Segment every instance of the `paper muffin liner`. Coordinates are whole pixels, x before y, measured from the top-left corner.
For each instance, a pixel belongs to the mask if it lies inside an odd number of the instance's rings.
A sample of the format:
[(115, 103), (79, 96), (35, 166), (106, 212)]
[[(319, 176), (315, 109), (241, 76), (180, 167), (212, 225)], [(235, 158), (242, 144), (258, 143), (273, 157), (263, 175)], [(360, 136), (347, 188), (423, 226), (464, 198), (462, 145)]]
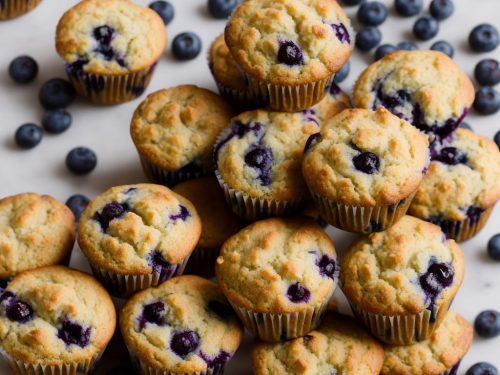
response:
[(311, 195), (319, 212), (320, 216), (330, 224), (345, 231), (367, 234), (373, 232), (383, 231), (389, 228), (397, 222), (401, 217), (405, 215), (416, 192), (414, 192), (409, 196), (393, 205), (366, 207), (342, 204), (328, 199), (321, 196), (310, 189)]
[(146, 176), (150, 181), (170, 187), (184, 181), (201, 177), (209, 175), (212, 172), (207, 170), (201, 171), (184, 171), (180, 170), (176, 171), (170, 171), (159, 167), (150, 162), (147, 158), (139, 154), (140, 159), (143, 170)]
[(215, 76), (213, 76), (220, 95), (225, 99), (231, 104), (239, 110), (248, 110), (253, 109), (259, 107), (258, 102), (248, 90), (242, 90), (233, 88), (224, 84), (217, 80)]
[(209, 248), (197, 247), (191, 255), (184, 271), (184, 274), (192, 274), (200, 276), (207, 278), (211, 278), (215, 276), (215, 266), (216, 260), (220, 253), (220, 247), (216, 248)]
[(105, 269), (97, 265), (89, 259), (88, 260), (94, 276), (100, 281), (108, 292), (115, 297), (126, 298), (138, 291), (151, 287), (157, 286), (167, 280), (176, 276), (182, 275), (182, 274), (189, 259), (189, 256), (176, 265), (172, 265), (172, 271), (169, 273), (153, 273), (146, 275), (124, 275), (115, 273)]
[(156, 66), (156, 62), (147, 68), (136, 72), (117, 75), (99, 75), (90, 73), (75, 69), (69, 64), (65, 64), (65, 69), (69, 79), (78, 94), (79, 95), (88, 99), (95, 104), (109, 105), (122, 103), (130, 101), (142, 95), (145, 90), (148, 86)]
[(5, 20), (15, 18), (20, 16), (30, 11), (40, 4), (42, 0), (4, 0), (4, 4), (2, 8), (0, 5), (0, 20)]
[(252, 197), (245, 193), (233, 189), (223, 179), (218, 170), (216, 170), (215, 174), (222, 189), (223, 189), (226, 200), (227, 203), (235, 214), (246, 219), (246, 220), (253, 221), (271, 216), (284, 216), (299, 210), (305, 199), (299, 199), (284, 201)]

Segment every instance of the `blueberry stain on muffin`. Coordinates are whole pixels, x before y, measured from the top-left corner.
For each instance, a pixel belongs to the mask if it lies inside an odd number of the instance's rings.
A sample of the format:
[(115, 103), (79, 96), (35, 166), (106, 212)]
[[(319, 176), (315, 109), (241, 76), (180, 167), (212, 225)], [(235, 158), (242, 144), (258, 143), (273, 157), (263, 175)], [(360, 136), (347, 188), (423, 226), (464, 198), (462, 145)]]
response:
[(432, 158), (432, 160), (441, 162), (445, 164), (453, 166), (454, 165), (463, 164), (467, 164), (468, 159), (466, 154), (462, 151), (455, 147), (444, 147), (436, 156)]
[(83, 348), (89, 345), (90, 339), (91, 327), (84, 327), (80, 324), (71, 320), (67, 317), (64, 317), (58, 329), (57, 333), (57, 337), (64, 341), (67, 346), (72, 345), (76, 345)]
[(179, 205), (179, 213), (170, 215), (169, 218), (170, 220), (175, 221), (179, 220), (186, 221), (189, 216), (190, 218), (191, 214), (187, 208), (183, 205)]
[(170, 343), (170, 347), (173, 352), (180, 357), (184, 359), (191, 353), (197, 350), (200, 345), (200, 339), (199, 335), (195, 332), (190, 330), (185, 330), (187, 331), (178, 332), (174, 334), (172, 338)]
[(287, 296), (290, 301), (294, 303), (305, 303), (309, 301), (310, 300), (311, 292), (305, 287), (298, 282), (289, 286), (288, 290), (287, 291)]
[(115, 219), (119, 219), (123, 217), (130, 209), (129, 205), (126, 203), (122, 203), (114, 201), (105, 205), (101, 211), (95, 214), (94, 219), (99, 222), (103, 231), (107, 230), (111, 221)]
[(205, 353), (201, 351), (200, 350), (199, 356), (207, 363), (207, 367), (210, 368), (216, 368), (224, 366), (228, 361), (231, 357), (231, 354), (223, 350), (221, 350), (215, 357), (211, 357)]
[(162, 301), (158, 301), (145, 305), (143, 308), (142, 314), (138, 319), (139, 323), (139, 327), (141, 330), (145, 327), (146, 323), (155, 324), (159, 326), (162, 326), (166, 324), (165, 317), (165, 305)]
[(330, 25), (332, 28), (337, 38), (341, 43), (345, 43), (350, 44), (351, 42), (351, 37), (346, 27), (343, 23), (339, 23), (341, 24), (332, 24)]
[(271, 183), (270, 171), (272, 166), (273, 156), (272, 150), (270, 148), (261, 146), (256, 146), (246, 153), (244, 158), (247, 165), (257, 170), (258, 172), (258, 179), (262, 186), (269, 186)]
[(220, 138), (216, 144), (214, 150), (214, 155), (216, 159), (219, 151), (225, 144), (235, 137), (238, 137), (238, 139), (242, 139), (248, 132), (253, 131), (255, 136), (259, 136), (263, 128), (262, 124), (258, 122), (253, 122), (248, 124), (244, 124), (240, 122), (235, 122), (222, 131)]
[(6, 291), (0, 297), (0, 302), (4, 307), (5, 314), (8, 319), (12, 321), (21, 323), (25, 323), (33, 319), (34, 315), (34, 312), (31, 306), (27, 303), (17, 298), (12, 292)]
[(314, 109), (310, 108), (309, 108), (302, 111), (304, 119), (304, 121), (308, 122), (306, 121), (314, 122), (317, 124), (318, 124), (318, 120), (316, 111)]
[(154, 273), (158, 276), (161, 281), (164, 281), (172, 277), (176, 267), (172, 265), (168, 262), (160, 251), (154, 250), (149, 256), (148, 260), (149, 264), (152, 268)]
[(453, 284), (454, 276), (454, 271), (452, 267), (449, 263), (439, 262), (434, 258), (432, 258), (429, 263), (428, 270), (419, 277), (419, 283), (426, 297), (427, 308), (432, 312), (434, 308), (436, 299), (443, 290)]

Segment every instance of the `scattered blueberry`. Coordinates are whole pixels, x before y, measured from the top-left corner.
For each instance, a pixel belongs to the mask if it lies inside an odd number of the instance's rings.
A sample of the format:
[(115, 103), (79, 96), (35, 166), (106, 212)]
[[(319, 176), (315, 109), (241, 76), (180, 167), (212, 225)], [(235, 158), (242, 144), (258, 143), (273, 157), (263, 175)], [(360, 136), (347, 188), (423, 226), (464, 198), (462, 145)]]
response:
[(488, 58), (490, 59), (484, 59), (480, 61), (476, 66), (474, 70), (474, 75), (479, 84), (486, 86), (494, 86), (500, 82), (500, 65), (497, 59)]
[(383, 4), (377, 1), (373, 1), (371, 2), (367, 2), (362, 4), (358, 10), (357, 15), (358, 21), (362, 24), (368, 26), (377, 26), (383, 23), (386, 19), (388, 15), (387, 7)]
[(289, 66), (302, 65), (303, 63), (303, 55), (302, 50), (297, 44), (290, 40), (286, 40), (279, 43), (279, 47), (277, 57), (278, 61)]
[(97, 157), (95, 153), (91, 149), (84, 147), (76, 147), (69, 152), (66, 158), (66, 165), (69, 170), (73, 173), (79, 175), (86, 174), (90, 172), (96, 167), (97, 161)]
[(122, 203), (115, 201), (111, 201), (113, 202), (108, 203), (103, 207), (101, 211), (95, 214), (94, 219), (98, 221), (105, 232), (108, 228), (109, 224), (112, 220), (120, 218), (130, 211), (130, 206), (126, 203)]
[(480, 337), (487, 338), (493, 338), (500, 335), (500, 312), (493, 310), (487, 310), (480, 313), (476, 318), (474, 324), (475, 329), (477, 333)]
[(459, 126), (459, 128), (466, 129), (472, 131), (473, 131), (473, 127), (472, 129), (471, 125), (464, 121), (462, 121)]
[(480, 24), (474, 28), (471, 32), (469, 36), (469, 42), (470, 46), (474, 51), (481, 52), (489, 52), (493, 50), (497, 47), (500, 42), (500, 37), (498, 31), (494, 25), (488, 24)]
[(376, 61), (381, 59), (382, 58), (386, 55), (397, 50), (396, 46), (389, 44), (383, 44), (376, 49), (375, 54), (375, 59)]
[(500, 234), (497, 234), (490, 238), (488, 242), (487, 249), (489, 256), (493, 259), (497, 261), (500, 261)]
[(81, 215), (88, 204), (90, 200), (86, 196), (79, 194), (75, 194), (77, 195), (73, 195), (68, 198), (65, 204), (69, 207), (75, 217), (75, 220), (78, 222), (81, 216)]
[(415, 23), (413, 27), (413, 33), (415, 37), (421, 40), (427, 40), (431, 39), (436, 36), (439, 30), (439, 26), (438, 21), (434, 18), (429, 16), (425, 16), (418, 19)]
[(50, 80), (43, 84), (40, 90), (39, 95), (39, 99), (42, 106), (46, 109), (50, 109), (65, 108), (71, 104), (74, 100), (76, 95), (75, 91), (73, 87), (68, 81), (59, 78), (55, 78)]
[(500, 150), (500, 131), (499, 131), (495, 134), (494, 139), (494, 140)]
[(149, 8), (155, 11), (162, 19), (165, 25), (168, 25), (173, 19), (175, 15), (175, 11), (173, 6), (170, 2), (162, 0), (157, 0), (159, 1), (153, 1), (153, 2), (149, 4)]
[(12, 60), (10, 64), (8, 69), (10, 77), (17, 83), (22, 84), (32, 82), (36, 77), (38, 73), (38, 64), (33, 58), (29, 56), (23, 55), (24, 56), (19, 56)]
[(454, 11), (454, 5), (452, 0), (433, 0), (430, 4), (429, 10), (432, 17), (439, 21), (444, 20), (450, 17)]
[(180, 357), (184, 358), (199, 347), (199, 336), (196, 332), (192, 331), (186, 331), (180, 332), (174, 334), (171, 340), (170, 345), (172, 351)]
[(76, 345), (83, 348), (89, 345), (90, 339), (91, 327), (84, 328), (79, 323), (73, 322), (67, 318), (64, 318), (61, 324), (58, 329), (57, 337), (64, 341), (66, 345)]
[(174, 38), (172, 46), (172, 51), (175, 57), (180, 60), (189, 60), (193, 59), (198, 56), (201, 51), (202, 45), (201, 39), (198, 36), (198, 35), (192, 32), (185, 32), (179, 34)]
[(423, 7), (423, 0), (395, 0), (395, 8), (396, 12), (402, 16), (407, 17), (415, 16), (416, 15), (420, 13)]
[(399, 50), (413, 51), (419, 49), (417, 44), (413, 42), (405, 41), (406, 42), (401, 42), (396, 45), (396, 49)]
[(374, 27), (365, 27), (359, 31), (356, 35), (355, 43), (356, 47), (362, 51), (368, 51), (372, 49), (377, 46), (381, 42), (382, 38), (382, 34), (378, 28)]
[(350, 70), (350, 61), (347, 61), (341, 69), (335, 74), (334, 78), (334, 82), (339, 83), (340, 83), (346, 79), (349, 74)]
[(490, 86), (485, 86), (476, 92), (476, 95), (473, 106), (475, 110), (479, 113), (483, 115), (490, 115), (495, 113), (499, 111), (500, 107), (500, 92), (496, 90)]
[(379, 157), (375, 153), (369, 152), (362, 152), (353, 158), (353, 163), (356, 169), (364, 173), (368, 174), (372, 174), (378, 171), (380, 166), (380, 161)]
[(62, 108), (58, 108), (60, 109), (49, 110), (45, 113), (42, 119), (42, 125), (45, 130), (50, 133), (55, 134), (59, 134), (67, 130), (70, 126), (72, 122), (72, 118), (71, 114)]
[(287, 296), (291, 302), (296, 303), (308, 302), (310, 298), (310, 291), (299, 283), (297, 281), (297, 283), (290, 285), (287, 291)]
[(43, 132), (42, 128), (32, 123), (27, 123), (22, 125), (16, 130), (15, 135), (15, 141), (18, 146), (24, 149), (30, 149), (38, 145), (41, 141), (43, 137)]
[(473, 366), (468, 369), (465, 375), (499, 375), (497, 368), (491, 364), (486, 362), (480, 362), (473, 365)]
[(433, 50), (442, 52), (449, 56), (451, 58), (452, 58), (454, 54), (454, 50), (453, 46), (449, 43), (445, 41), (438, 41), (432, 44), (430, 49)]
[(341, 0), (342, 4), (346, 6), (356, 6), (366, 1), (367, 0)]
[(208, 0), (208, 9), (211, 15), (216, 18), (221, 19), (225, 19), (229, 17), (233, 11), (239, 4), (241, 0)]

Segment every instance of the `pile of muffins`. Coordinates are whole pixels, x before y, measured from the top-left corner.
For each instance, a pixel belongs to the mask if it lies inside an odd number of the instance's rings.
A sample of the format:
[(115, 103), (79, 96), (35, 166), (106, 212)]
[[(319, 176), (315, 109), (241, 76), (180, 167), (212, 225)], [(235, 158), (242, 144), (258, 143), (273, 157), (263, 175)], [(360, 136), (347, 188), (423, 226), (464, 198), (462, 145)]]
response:
[[(138, 106), (132, 117), (130, 133), (149, 183), (113, 187), (92, 200), (80, 218), (77, 241), (97, 279), (60, 265), (68, 262), (75, 236), (75, 221), (70, 210), (52, 198), (31, 193), (4, 198), (0, 202), (0, 277), (6, 284), (0, 298), (0, 351), (16, 374), (86, 374), (92, 371), (115, 330), (116, 316), (110, 295), (128, 300), (120, 313), (119, 326), (133, 362), (141, 374), (220, 374), (240, 345), (245, 327), (255, 338), (252, 359), (255, 374), (454, 375), (473, 338), (472, 326), (449, 308), (464, 279), (464, 257), (457, 243), (470, 238), (482, 229), (500, 195), (500, 151), (492, 141), (463, 129), (457, 129), (472, 104), (475, 94), (470, 80), (448, 56), (436, 51), (395, 51), (366, 68), (354, 86), (354, 109), (349, 98), (332, 80), (349, 58), (355, 37), (349, 21), (336, 1), (327, 0), (246, 0), (234, 11), (223, 34), (212, 43), (207, 62), (221, 95), (193, 85), (170, 87), (151, 94)], [(79, 94), (100, 105), (132, 100), (145, 90), (166, 42), (166, 33), (157, 14), (125, 0), (83, 0), (64, 14), (57, 28), (56, 47)], [(324, 228), (326, 224), (362, 235), (340, 258)], [(336, 314), (330, 300), (338, 285), (346, 296), (355, 318)], [(217, 284), (207, 279), (216, 276)]]

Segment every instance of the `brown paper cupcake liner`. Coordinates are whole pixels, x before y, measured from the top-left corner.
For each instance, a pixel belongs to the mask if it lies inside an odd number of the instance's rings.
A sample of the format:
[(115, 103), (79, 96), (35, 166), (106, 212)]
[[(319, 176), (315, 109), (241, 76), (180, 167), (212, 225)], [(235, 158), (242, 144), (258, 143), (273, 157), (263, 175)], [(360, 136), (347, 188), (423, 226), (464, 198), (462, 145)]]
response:
[(201, 177), (209, 175), (211, 171), (202, 170), (200, 169), (196, 171), (183, 171), (182, 169), (177, 171), (171, 171), (163, 169), (155, 165), (150, 162), (143, 156), (139, 155), (144, 173), (149, 180), (155, 183), (161, 184), (166, 186), (171, 187), (179, 183), (184, 181)]
[(191, 255), (184, 271), (184, 274), (192, 274), (200, 276), (207, 278), (211, 278), (215, 276), (215, 266), (216, 260), (220, 253), (220, 248), (207, 248), (197, 247)]
[(41, 3), (41, 0), (4, 0), (3, 6), (0, 6), (0, 20), (6, 20), (18, 17), (30, 11), (36, 7)]

